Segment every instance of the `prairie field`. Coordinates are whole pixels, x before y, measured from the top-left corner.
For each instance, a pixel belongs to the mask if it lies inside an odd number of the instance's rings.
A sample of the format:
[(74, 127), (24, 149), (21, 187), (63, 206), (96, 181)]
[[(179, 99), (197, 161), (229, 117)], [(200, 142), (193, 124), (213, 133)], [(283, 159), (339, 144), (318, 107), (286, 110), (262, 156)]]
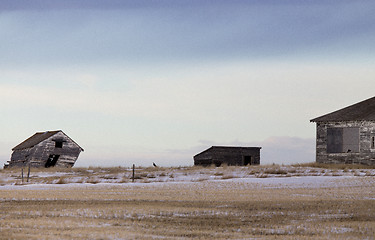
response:
[(31, 170), (29, 182), (20, 178), (20, 169), (0, 170), (0, 239), (194, 239), (375, 239), (375, 173), (373, 168), (302, 165), (288, 166), (269, 165), (271, 166), (206, 168), (194, 167), (166, 168), (137, 168), (133, 183), (131, 168), (104, 168)]

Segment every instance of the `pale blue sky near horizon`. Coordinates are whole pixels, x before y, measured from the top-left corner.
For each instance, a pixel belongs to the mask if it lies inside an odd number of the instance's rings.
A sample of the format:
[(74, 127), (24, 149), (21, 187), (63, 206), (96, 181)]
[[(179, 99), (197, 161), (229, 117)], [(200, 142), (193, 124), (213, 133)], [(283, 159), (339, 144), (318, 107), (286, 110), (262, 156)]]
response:
[(76, 166), (130, 166), (134, 164), (147, 166), (155, 162), (162, 166), (180, 166), (193, 164), (192, 156), (213, 145), (261, 146), (261, 164), (273, 163), (284, 164), (315, 161), (315, 125), (308, 120), (374, 96), (375, 82), (375, 1), (338, 1), (256, 0), (211, 1), (205, 0), (175, 1), (65, 0), (1, 0), (0, 7), (0, 165), (9, 160), (12, 148), (36, 132), (61, 129), (85, 149), (78, 159)]

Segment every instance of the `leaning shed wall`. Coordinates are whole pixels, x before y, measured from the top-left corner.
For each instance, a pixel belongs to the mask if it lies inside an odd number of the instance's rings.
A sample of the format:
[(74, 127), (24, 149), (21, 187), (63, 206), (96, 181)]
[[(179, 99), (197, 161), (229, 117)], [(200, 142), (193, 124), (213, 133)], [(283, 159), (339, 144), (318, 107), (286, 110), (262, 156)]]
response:
[[(347, 122), (317, 122), (316, 133), (316, 160), (318, 163), (353, 164), (375, 165), (375, 148), (374, 144), (375, 134), (375, 121), (349, 121)], [(341, 131), (345, 132), (345, 128), (350, 130), (347, 132), (354, 132), (359, 131), (358, 137), (356, 136), (352, 137), (348, 136), (350, 142), (358, 142), (358, 146), (351, 145), (347, 145), (347, 147), (342, 147), (342, 145), (345, 146), (345, 142), (340, 142), (340, 139), (336, 139), (333, 137), (328, 137), (336, 131)], [(338, 146), (343, 148), (342, 152), (336, 151), (335, 147), (328, 147), (331, 145)]]
[[(38, 144), (34, 147), (35, 151), (30, 160), (31, 166), (36, 167), (43, 167), (46, 165), (48, 158), (52, 155), (59, 155), (59, 158), (54, 166), (59, 167), (72, 167), (77, 159), (80, 153), (80, 147), (64, 134), (61, 132), (59, 132), (54, 135)], [(62, 148), (56, 148), (56, 141), (62, 141)]]
[(11, 161), (9, 162), (9, 166), (12, 167), (20, 167), (24, 166), (30, 162), (31, 157), (34, 153), (35, 152), (35, 148), (26, 148), (28, 149), (17, 150), (13, 151), (12, 155), (11, 156)]
[(60, 130), (58, 131), (50, 131), (37, 133), (15, 147), (11, 156), (8, 167), (21, 167), (30, 165), (32, 167), (50, 167), (54, 166), (59, 167), (72, 167), (75, 163), (80, 153), (83, 149), (76, 143)]

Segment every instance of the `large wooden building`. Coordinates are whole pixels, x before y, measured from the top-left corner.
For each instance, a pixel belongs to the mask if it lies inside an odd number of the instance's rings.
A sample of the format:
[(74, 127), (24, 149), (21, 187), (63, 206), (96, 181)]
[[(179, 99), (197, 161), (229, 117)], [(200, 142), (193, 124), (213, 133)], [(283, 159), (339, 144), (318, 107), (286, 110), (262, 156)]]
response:
[(316, 162), (321, 163), (355, 164), (375, 165), (375, 97), (371, 98), (355, 104), (311, 120), (310, 122), (316, 122)]
[(37, 167), (73, 167), (81, 151), (85, 150), (82, 148), (62, 131), (60, 130), (54, 131), (38, 132), (12, 149), (11, 159), (5, 167), (22, 167), (26, 166)]
[(223, 164), (244, 166), (249, 165), (260, 165), (260, 151), (261, 147), (237, 147), (217, 146), (213, 146), (208, 149), (194, 156), (194, 165), (202, 165), (206, 166), (214, 164), (214, 165), (219, 166)]

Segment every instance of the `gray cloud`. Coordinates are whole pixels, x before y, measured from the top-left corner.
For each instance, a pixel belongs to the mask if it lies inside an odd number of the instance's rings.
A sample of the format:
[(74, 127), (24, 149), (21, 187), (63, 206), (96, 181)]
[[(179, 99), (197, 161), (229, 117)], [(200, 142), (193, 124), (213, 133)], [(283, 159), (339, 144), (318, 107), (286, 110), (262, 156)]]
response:
[(66, 0), (62, 1), (58, 0), (2, 0), (0, 3), (0, 9), (4, 11), (5, 10), (36, 10), (40, 11), (47, 10), (55, 10), (78, 9), (95, 9), (106, 10), (124, 8), (138, 8), (148, 6), (156, 6), (161, 4), (155, 3), (158, 1), (154, 1), (138, 0), (136, 1), (118, 0)]
[(2, 15), (0, 26), (2, 52), (0, 59), (1, 64), (31, 65), (40, 64), (48, 65), (53, 64), (122, 64), (168, 63), (176, 61), (199, 61), (223, 59), (255, 59), (282, 56), (295, 56), (309, 54), (321, 54), (326, 55), (328, 51), (334, 54), (341, 54), (343, 50), (365, 54), (375, 49), (372, 43), (375, 37), (375, 31), (372, 25), (375, 20), (373, 12), (375, 5), (370, 2), (360, 4), (344, 2), (340, 4), (324, 4), (289, 2), (294, 4), (276, 4), (277, 1), (270, 1), (266, 4), (254, 1), (219, 2), (215, 4), (207, 4), (211, 1), (189, 1), (177, 4), (170, 1), (0, 1), (0, 9), (21, 9), (47, 10), (45, 11), (19, 11)]

